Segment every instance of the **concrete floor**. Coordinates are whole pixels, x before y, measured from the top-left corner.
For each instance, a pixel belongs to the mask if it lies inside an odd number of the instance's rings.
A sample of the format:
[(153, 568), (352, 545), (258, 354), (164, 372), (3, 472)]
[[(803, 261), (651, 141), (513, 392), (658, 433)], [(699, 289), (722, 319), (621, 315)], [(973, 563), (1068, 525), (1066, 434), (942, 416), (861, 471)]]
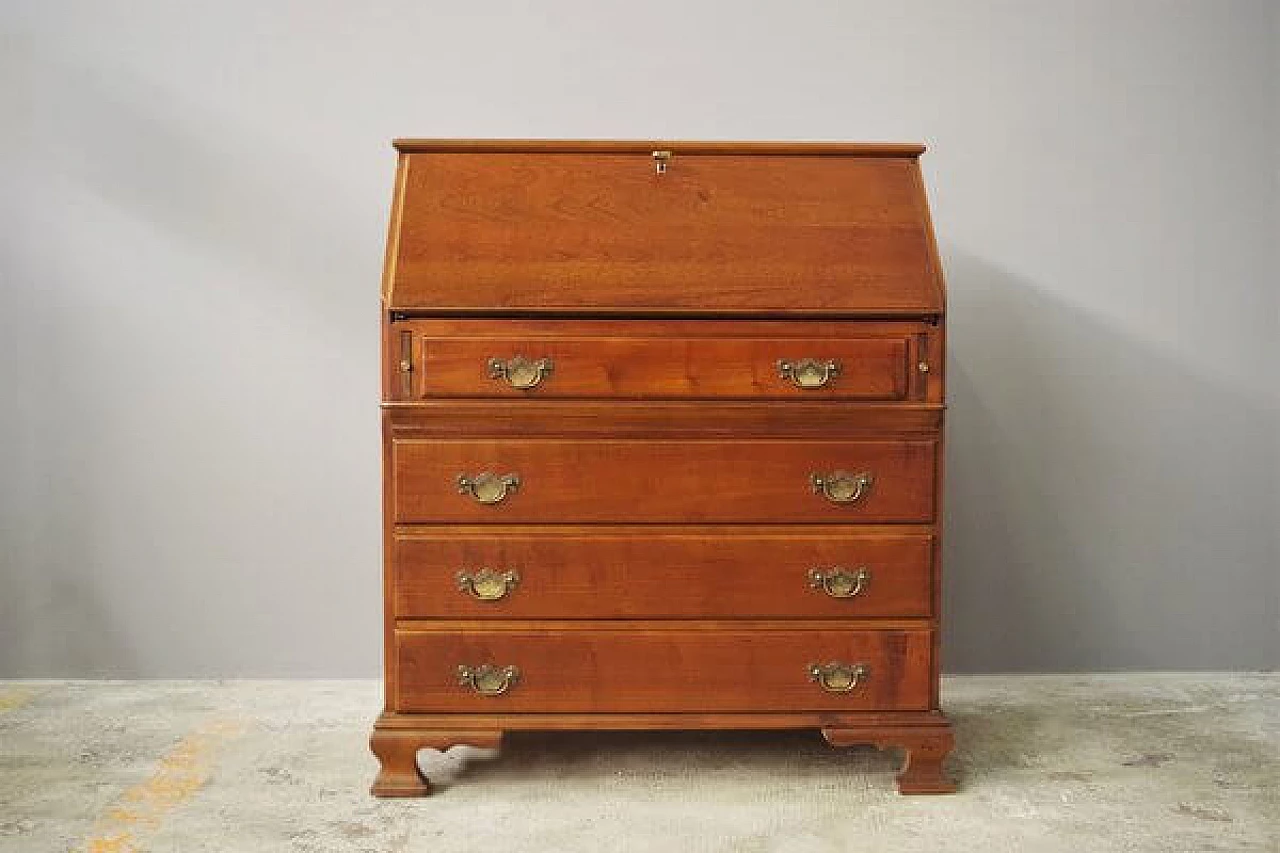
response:
[(945, 681), (944, 700), (957, 725), (958, 749), (951, 764), (962, 790), (953, 796), (902, 798), (891, 792), (896, 757), (868, 749), (832, 750), (814, 733), (613, 733), (512, 735), (498, 757), (465, 747), (419, 758), (434, 780), (452, 780), (436, 795), (424, 800), (376, 801), (366, 793), (376, 767), (364, 744), (380, 695), (376, 682), (0, 682), (0, 853), (182, 851), (461, 851), (556, 853), (621, 851), (825, 853), (829, 851), (1197, 851), (1280, 851), (1280, 675), (1116, 675), (952, 678)]

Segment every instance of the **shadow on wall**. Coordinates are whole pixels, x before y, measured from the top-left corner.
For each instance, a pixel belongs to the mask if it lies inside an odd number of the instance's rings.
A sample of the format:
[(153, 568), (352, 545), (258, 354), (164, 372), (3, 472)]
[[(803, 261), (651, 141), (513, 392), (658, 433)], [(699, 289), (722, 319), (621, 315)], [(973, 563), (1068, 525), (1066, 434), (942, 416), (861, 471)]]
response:
[(976, 258), (949, 251), (949, 430), (947, 447), (944, 668), (948, 671), (1030, 671), (1273, 668), (1277, 646), (1269, 457), (1273, 426), (1262, 398), (1195, 371), (1196, 341), (1185, 341), (1177, 352), (1164, 352), (1117, 325)]

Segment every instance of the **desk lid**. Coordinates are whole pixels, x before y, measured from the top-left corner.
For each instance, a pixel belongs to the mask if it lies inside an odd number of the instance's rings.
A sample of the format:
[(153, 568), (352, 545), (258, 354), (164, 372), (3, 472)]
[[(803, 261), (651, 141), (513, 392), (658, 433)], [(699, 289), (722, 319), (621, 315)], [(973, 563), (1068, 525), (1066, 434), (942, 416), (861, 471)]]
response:
[(902, 144), (630, 141), (497, 141), (397, 140), (400, 155), (383, 286), (384, 304), (391, 310), (428, 313), (511, 313), (914, 315), (942, 313), (944, 293), (918, 162), (923, 146)]

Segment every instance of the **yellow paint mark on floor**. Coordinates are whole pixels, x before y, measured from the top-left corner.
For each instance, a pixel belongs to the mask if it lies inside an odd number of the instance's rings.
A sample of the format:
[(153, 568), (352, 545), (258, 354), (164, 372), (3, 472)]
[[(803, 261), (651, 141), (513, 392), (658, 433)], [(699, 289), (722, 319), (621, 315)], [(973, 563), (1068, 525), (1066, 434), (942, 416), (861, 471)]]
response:
[(141, 853), (145, 836), (159, 828), (167, 815), (198, 792), (210, 776), (216, 755), (225, 743), (243, 734), (245, 726), (242, 720), (221, 719), (211, 721), (192, 731), (158, 762), (156, 770), (150, 778), (125, 792), (97, 821), (85, 848), (88, 853)]
[(37, 695), (37, 691), (27, 687), (13, 687), (9, 688), (0, 688), (0, 713), (16, 710), (26, 704)]

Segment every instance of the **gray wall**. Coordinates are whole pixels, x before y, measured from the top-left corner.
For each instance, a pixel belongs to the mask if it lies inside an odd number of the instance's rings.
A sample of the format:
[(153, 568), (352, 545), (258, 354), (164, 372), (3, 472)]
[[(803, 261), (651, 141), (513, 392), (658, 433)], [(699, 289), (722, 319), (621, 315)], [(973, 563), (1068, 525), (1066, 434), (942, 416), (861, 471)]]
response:
[(952, 300), (946, 667), (952, 671), (1274, 667), (1280, 658), (1278, 527), (1278, 119), (1277, 4), (1269, 2), (791, 2), (485, 3), (228, 0), (217, 3), (32, 0), (4, 3), (0, 22), (0, 675), (376, 675), (380, 653), (376, 298), (396, 135), (922, 140)]

